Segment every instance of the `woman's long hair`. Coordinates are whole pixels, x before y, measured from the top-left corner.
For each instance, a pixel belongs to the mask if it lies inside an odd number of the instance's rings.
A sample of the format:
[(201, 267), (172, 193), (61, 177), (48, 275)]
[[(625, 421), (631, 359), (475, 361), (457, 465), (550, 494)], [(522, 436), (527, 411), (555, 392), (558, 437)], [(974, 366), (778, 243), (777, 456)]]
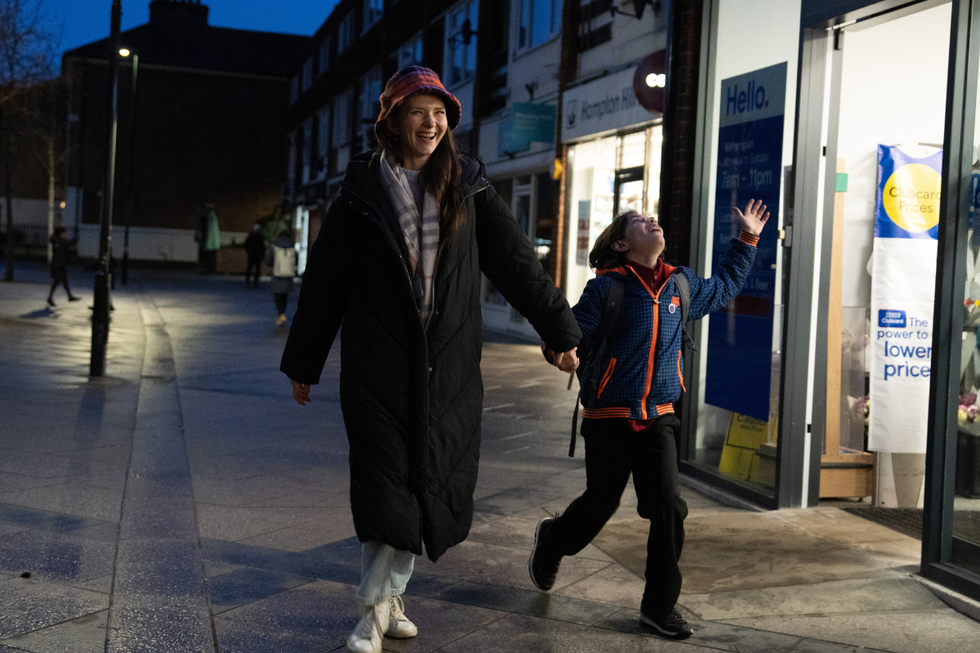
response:
[(610, 225), (603, 230), (597, 239), (589, 255), (589, 261), (590, 267), (596, 270), (603, 270), (610, 269), (626, 264), (626, 252), (617, 251), (611, 246), (625, 237), (627, 226), (631, 217), (636, 215), (636, 211), (630, 210), (616, 216)]
[[(440, 240), (448, 240), (457, 233), (465, 217), (463, 206), (462, 173), (460, 158), (453, 139), (452, 130), (447, 128), (445, 135), (420, 172), (419, 181), (423, 188), (437, 198), (440, 204)], [(392, 133), (385, 121), (382, 129), (378, 129), (379, 147), (394, 153), (399, 162), (403, 161), (400, 139)], [(394, 113), (399, 117), (405, 105), (404, 103), (396, 108)], [(394, 116), (389, 119), (399, 119)]]

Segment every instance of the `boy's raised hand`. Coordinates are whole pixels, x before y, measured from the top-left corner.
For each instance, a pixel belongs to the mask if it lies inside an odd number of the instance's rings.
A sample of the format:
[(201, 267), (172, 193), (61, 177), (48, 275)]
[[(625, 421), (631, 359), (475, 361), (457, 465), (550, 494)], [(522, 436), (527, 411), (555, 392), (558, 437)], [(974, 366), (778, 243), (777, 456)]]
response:
[(740, 223), (742, 230), (754, 236), (759, 236), (770, 216), (761, 200), (750, 199), (747, 205), (744, 213), (736, 207), (733, 207), (733, 213)]

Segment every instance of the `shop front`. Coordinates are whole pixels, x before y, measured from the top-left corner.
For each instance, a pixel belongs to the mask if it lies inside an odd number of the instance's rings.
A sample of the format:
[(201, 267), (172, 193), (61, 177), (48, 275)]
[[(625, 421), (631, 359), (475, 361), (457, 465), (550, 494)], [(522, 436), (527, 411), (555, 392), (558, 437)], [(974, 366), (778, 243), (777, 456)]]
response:
[[(923, 574), (980, 598), (980, 364), (980, 236), (973, 230), (980, 180), (980, 132), (977, 128), (980, 37), (980, 1), (764, 1), (714, 2), (706, 7), (702, 37), (701, 140), (691, 258), (701, 274), (710, 274), (731, 234), (731, 209), (757, 197), (768, 204), (773, 214), (748, 283), (731, 306), (697, 323), (696, 348), (686, 359), (689, 393), (683, 404), (682, 468), (688, 473), (769, 508), (817, 505), (821, 501), (841, 501), (870, 510), (900, 510), (923, 517)], [(744, 48), (745, 33), (759, 33), (762, 47)]]
[[(564, 258), (566, 262), (564, 288), (570, 303), (575, 303), (594, 273), (588, 265), (588, 255), (597, 237), (617, 214), (631, 209), (652, 217), (659, 214), (660, 166), (663, 132), (661, 116), (644, 107), (635, 90), (639, 67), (632, 66), (619, 72), (573, 88), (564, 93), (564, 121), (561, 138), (568, 146), (566, 176), (566, 196), (565, 211), (568, 236)], [(650, 84), (664, 84), (662, 75), (652, 78)], [(646, 75), (641, 75), (643, 84), (647, 84)]]
[[(545, 104), (535, 105), (519, 105), (503, 119), (484, 125), (481, 140), (487, 141), (496, 147), (496, 156), (486, 156), (488, 178), (499, 196), (510, 209), (516, 220), (530, 241), (538, 259), (546, 271), (554, 277), (558, 259), (558, 217), (559, 187), (554, 170), (555, 106)], [(530, 342), (540, 339), (530, 324), (503, 296), (485, 276), (482, 291), (482, 309), (484, 325), (492, 331), (507, 333)], [(533, 116), (523, 124), (532, 124), (531, 132), (522, 139), (515, 136), (515, 116)], [(524, 114), (517, 113), (526, 108), (530, 110)]]

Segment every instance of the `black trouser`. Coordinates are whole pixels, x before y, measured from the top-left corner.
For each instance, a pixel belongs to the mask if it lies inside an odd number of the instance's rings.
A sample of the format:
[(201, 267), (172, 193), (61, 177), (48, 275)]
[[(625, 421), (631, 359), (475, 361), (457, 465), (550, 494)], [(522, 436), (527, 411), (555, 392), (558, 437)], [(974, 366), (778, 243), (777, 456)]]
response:
[(280, 315), (285, 314), (286, 308), (287, 307), (288, 293), (274, 293), (274, 298), (277, 310)]
[(682, 577), (678, 564), (684, 541), (683, 521), (688, 512), (686, 503), (679, 495), (675, 433), (681, 424), (673, 414), (659, 417), (644, 431), (634, 433), (623, 419), (584, 419), (582, 429), (586, 450), (587, 489), (556, 521), (549, 534), (548, 547), (563, 555), (575, 555), (591, 542), (618, 508), (622, 494), (632, 472), (638, 502), (637, 511), (640, 516), (651, 521), (647, 544), (646, 583), (641, 609), (648, 614), (659, 615), (673, 610), (680, 594)]
[(63, 285), (70, 299), (73, 296), (69, 285), (67, 273), (67, 268), (63, 267), (57, 267), (51, 269), (52, 284), (49, 293), (49, 299), (53, 299), (53, 294), (58, 285)]
[(247, 262), (246, 277), (246, 285), (248, 285), (250, 280), (254, 277), (254, 283), (258, 286), (260, 275), (262, 259), (260, 258), (254, 258), (249, 257)]

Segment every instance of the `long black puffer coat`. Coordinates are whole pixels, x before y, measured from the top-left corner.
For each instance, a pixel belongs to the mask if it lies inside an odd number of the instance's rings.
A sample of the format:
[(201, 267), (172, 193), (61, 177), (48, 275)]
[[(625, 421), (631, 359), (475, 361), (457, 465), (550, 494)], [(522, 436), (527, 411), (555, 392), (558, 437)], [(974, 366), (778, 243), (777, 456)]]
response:
[(467, 537), (471, 525), (480, 446), (483, 389), (480, 367), (482, 344), (481, 271), (530, 322), (553, 351), (566, 351), (578, 345), (581, 334), (567, 302), (538, 262), (528, 240), (507, 207), (485, 179), (481, 163), (463, 156), (466, 219), (454, 238), (440, 244), (433, 285), (434, 302), (429, 324), (424, 327), (413, 294), (403, 233), (380, 178), (380, 153), (376, 151), (356, 157), (349, 165), (341, 190), (330, 208), (311, 252), (280, 370), (299, 383), (317, 384), (335, 335), (343, 322), (340, 384), (342, 408), (350, 446), (351, 506), (358, 540), (377, 541), (420, 555), (424, 550), (433, 561)]

